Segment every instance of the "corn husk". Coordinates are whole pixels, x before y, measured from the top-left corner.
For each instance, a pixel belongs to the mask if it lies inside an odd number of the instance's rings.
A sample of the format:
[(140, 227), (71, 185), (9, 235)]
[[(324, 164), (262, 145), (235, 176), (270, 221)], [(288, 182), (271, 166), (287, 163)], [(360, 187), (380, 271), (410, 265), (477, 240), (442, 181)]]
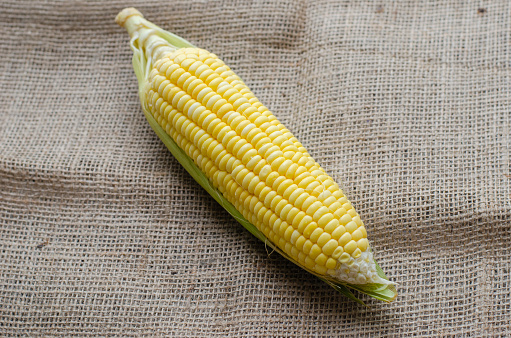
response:
[[(148, 75), (155, 61), (151, 58), (155, 53), (151, 50), (146, 50), (139, 40), (138, 34), (133, 34), (129, 44), (134, 53), (133, 58), (133, 67), (139, 83), (139, 93), (142, 109), (149, 124), (171, 153), (193, 178), (200, 185), (232, 216), (248, 231), (273, 250), (292, 262), (316, 276), (345, 296), (361, 304), (365, 304), (353, 294), (352, 289), (382, 301), (391, 302), (396, 298), (397, 292), (394, 284), (378, 284), (374, 283), (358, 285), (346, 283), (326, 276), (322, 276), (303, 266), (276, 246), (260, 231), (244, 217), (211, 183), (207, 177), (190, 158), (159, 125), (152, 115), (146, 101), (144, 88), (148, 85)], [(147, 28), (153, 30), (155, 34), (167, 42), (169, 47), (175, 50), (181, 48), (196, 47), (183, 38), (166, 31), (144, 19), (140, 19)], [(381, 278), (388, 280), (379, 265), (375, 262), (378, 274)]]

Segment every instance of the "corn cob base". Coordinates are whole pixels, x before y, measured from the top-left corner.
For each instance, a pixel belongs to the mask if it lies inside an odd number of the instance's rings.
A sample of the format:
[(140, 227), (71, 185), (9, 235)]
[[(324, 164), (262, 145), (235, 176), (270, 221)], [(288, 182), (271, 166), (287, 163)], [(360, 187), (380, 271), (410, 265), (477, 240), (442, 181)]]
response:
[(226, 200), (230, 203), (270, 241), (292, 259), (313, 273), (356, 285), (374, 283), (386, 285), (393, 284), (379, 275), (370, 249), (366, 231), (360, 217), (339, 187), (311, 157), (303, 146), (252, 93), (238, 76), (215, 55), (199, 48), (179, 48), (162, 38), (162, 30), (143, 19), (138, 10), (126, 9), (115, 20), (126, 28), (132, 38), (132, 48), (135, 53), (134, 63), (138, 62), (143, 70), (136, 73), (140, 83), (140, 95), (143, 106), (174, 141), (182, 149)]

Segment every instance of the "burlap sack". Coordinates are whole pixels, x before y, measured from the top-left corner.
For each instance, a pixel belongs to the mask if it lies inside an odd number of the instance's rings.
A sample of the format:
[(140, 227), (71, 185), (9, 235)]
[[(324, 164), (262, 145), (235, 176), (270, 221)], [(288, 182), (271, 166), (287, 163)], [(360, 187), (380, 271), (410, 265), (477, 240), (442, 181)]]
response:
[[(224, 337), (253, 336), (505, 336), (510, 334), (511, 286), (510, 120), (511, 116), (511, 6), (509, 2), (415, 1), (242, 1), (23, 1), (5, 0), (0, 3), (1, 52), (0, 83), (0, 335), (61, 336), (104, 335), (129, 336)], [(224, 211), (188, 176), (148, 126), (140, 109), (127, 33), (113, 22), (115, 15), (125, 6), (137, 6), (151, 21), (221, 56), (310, 151), (317, 161), (338, 181), (363, 216), (378, 259), (388, 276), (399, 284), (399, 298), (389, 305), (364, 297), (368, 309), (335, 293), (331, 288), (265, 248)]]

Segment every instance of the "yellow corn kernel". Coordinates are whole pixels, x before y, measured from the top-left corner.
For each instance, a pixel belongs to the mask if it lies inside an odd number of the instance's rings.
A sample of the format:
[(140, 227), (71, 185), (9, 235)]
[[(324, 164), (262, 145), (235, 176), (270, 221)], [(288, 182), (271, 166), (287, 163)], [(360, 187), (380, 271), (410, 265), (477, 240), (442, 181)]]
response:
[(367, 238), (367, 234), (366, 230), (364, 226), (360, 226), (359, 228), (362, 233), (363, 238)]
[(352, 221), (352, 217), (348, 214), (347, 213), (345, 214), (339, 219), (339, 223), (344, 226), (348, 224), (348, 223)]
[(357, 248), (357, 242), (353, 241), (355, 240), (351, 240), (345, 245), (344, 246), (344, 250), (345, 252), (350, 254), (354, 252)]
[(331, 255), (333, 259), (339, 259), (339, 258), (342, 254), (344, 252), (342, 247), (338, 245), (338, 242), (337, 244), (336, 242), (337, 246)]
[(340, 217), (346, 213), (347, 212), (343, 209), (341, 204), (338, 201), (334, 201), (328, 205), (329, 209), (336, 214), (337, 214), (337, 217)]
[(350, 254), (349, 254), (345, 252), (343, 253), (342, 253), (339, 259), (340, 262), (343, 263), (347, 263), (350, 259), (351, 258)]
[(321, 235), (319, 237), (316, 242), (320, 247), (324, 247), (328, 241), (330, 241), (332, 237), (331, 236), (331, 235), (327, 233), (322, 231)]
[(304, 243), (302, 247), (302, 251), (308, 256), (314, 243), (307, 239)]
[(359, 249), (361, 248), (356, 248), (352, 254), (353, 257), (356, 258), (360, 257), (362, 253), (363, 252)]
[[(317, 209), (315, 208), (309, 212), (309, 210), (307, 210), (309, 214), (313, 214), (313, 219), (319, 224), (319, 220), (326, 218), (323, 216), (329, 216), (329, 214), (331, 218), (327, 218), (321, 223), (326, 223), (332, 219), (333, 219), (333, 215), (329, 213), (329, 209), (327, 207), (323, 206), (321, 202), (319, 201), (317, 202), (319, 206)], [(324, 225), (319, 225), (324, 229)]]
[(295, 244), (298, 250), (306, 252), (305, 251), (303, 248), (305, 243), (307, 239), (302, 235), (300, 235), (297, 239)]
[(346, 230), (350, 233), (353, 233), (358, 227), (358, 225), (353, 221), (349, 222), (349, 223), (345, 225)]
[(363, 226), (362, 220), (361, 219), (359, 215), (356, 216), (351, 219), (359, 226)]
[(291, 244), (296, 245), (298, 239), (301, 235), (300, 232), (299, 232), (295, 230), (294, 229), (289, 240)]
[(326, 262), (327, 262), (328, 258), (325, 254), (321, 253), (316, 257), (315, 262), (317, 264), (323, 266), (325, 266)]
[(304, 233), (304, 229), (306, 229), (312, 221), (312, 217), (303, 213), (303, 215), (305, 215), (299, 223), (297, 227), (297, 230), (303, 233)]
[(357, 241), (363, 238), (363, 234), (361, 230), (359, 229), (355, 230), (352, 234), (352, 239), (355, 241)]
[(314, 269), (314, 268), (316, 264), (314, 260), (309, 256), (308, 255), (305, 259), (305, 263), (304, 261), (306, 267), (310, 269)]
[(345, 246), (350, 240), (351, 242), (351, 237), (350, 233), (346, 232), (341, 236), (341, 238), (339, 240), (339, 245), (341, 245), (344, 249), (345, 252), (346, 250)]
[(320, 247), (316, 244), (314, 244), (311, 248), (310, 253), (309, 251), (309, 256), (313, 259), (315, 259), (322, 251)]
[[(327, 224), (333, 220), (334, 220), (334, 217), (332, 213), (328, 213), (328, 209), (326, 207), (326, 212), (320, 217), (317, 218), (317, 222), (320, 227), (324, 229), (327, 225)], [(321, 209), (316, 212), (317, 213), (319, 212), (323, 209)], [(314, 216), (313, 217), (314, 219)]]
[(346, 232), (346, 231), (345, 227), (341, 225), (342, 226), (338, 226), (332, 233), (332, 237), (335, 239), (339, 240)]
[(317, 229), (318, 227), (316, 223), (315, 222), (311, 222), (304, 230), (303, 233), (305, 237), (310, 237), (313, 231)]
[(287, 223), (286, 222), (287, 227), (284, 233), (284, 239), (287, 241), (291, 241), (291, 237), (294, 231), (295, 231), (292, 226), (287, 225)]
[(311, 233), (310, 238), (309, 238), (312, 242), (317, 243), (321, 235), (324, 233), (322, 229), (318, 227)]
[(325, 275), (327, 272), (327, 268), (324, 266), (318, 264), (314, 264), (316, 265), (313, 268), (313, 270), (322, 275)]
[(363, 252), (365, 252), (367, 249), (369, 245), (367, 238), (362, 238), (357, 241), (357, 245), (359, 249)]
[(339, 227), (339, 222), (337, 219), (333, 219), (325, 225), (323, 229), (324, 229), (325, 232), (331, 233), (336, 229)]
[(328, 258), (325, 264), (325, 267), (328, 269), (335, 269), (337, 265), (337, 261), (336, 260), (332, 258)]
[(322, 247), (323, 252), (327, 255), (336, 258), (342, 253), (342, 249), (341, 247), (341, 251), (337, 257), (334, 257), (334, 254), (339, 247), (339, 246), (338, 242), (334, 239), (331, 239), (327, 241)]

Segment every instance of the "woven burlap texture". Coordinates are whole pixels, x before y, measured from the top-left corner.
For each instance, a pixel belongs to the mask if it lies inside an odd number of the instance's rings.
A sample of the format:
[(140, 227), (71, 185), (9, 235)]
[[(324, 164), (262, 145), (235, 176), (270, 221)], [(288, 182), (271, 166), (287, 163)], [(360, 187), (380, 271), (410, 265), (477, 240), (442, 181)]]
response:
[[(357, 336), (493, 336), (510, 334), (511, 308), (511, 172), (510, 168), (511, 62), (511, 6), (509, 2), (403, 1), (226, 1), (5, 1), (0, 2), (1, 50), (0, 83), (0, 335), (61, 336), (97, 335), (198, 337)], [(135, 6), (151, 21), (222, 57), (340, 184), (363, 217), (378, 260), (389, 277), (398, 284), (399, 297), (388, 305), (363, 296), (369, 307), (358, 305), (265, 247), (227, 214), (180, 166), (150, 128), (140, 108), (127, 33), (113, 22), (116, 14), (124, 7)]]

